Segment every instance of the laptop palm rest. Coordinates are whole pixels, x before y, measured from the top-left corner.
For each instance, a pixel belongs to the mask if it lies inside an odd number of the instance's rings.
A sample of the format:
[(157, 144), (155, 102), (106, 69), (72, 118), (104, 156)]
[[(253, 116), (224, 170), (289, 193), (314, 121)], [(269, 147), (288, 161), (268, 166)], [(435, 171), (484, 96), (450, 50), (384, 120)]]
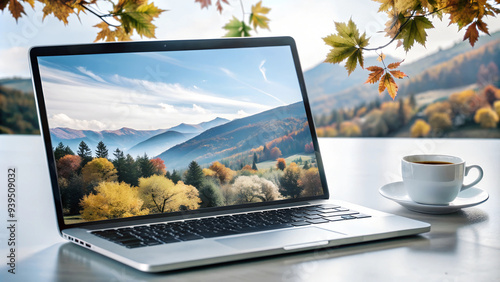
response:
[(216, 239), (217, 242), (230, 247), (240, 250), (258, 249), (283, 248), (287, 250), (310, 247), (328, 244), (329, 240), (345, 237), (343, 234), (314, 227), (304, 227), (306, 228), (301, 228), (273, 231), (257, 234), (245, 234), (245, 236), (237, 237)]

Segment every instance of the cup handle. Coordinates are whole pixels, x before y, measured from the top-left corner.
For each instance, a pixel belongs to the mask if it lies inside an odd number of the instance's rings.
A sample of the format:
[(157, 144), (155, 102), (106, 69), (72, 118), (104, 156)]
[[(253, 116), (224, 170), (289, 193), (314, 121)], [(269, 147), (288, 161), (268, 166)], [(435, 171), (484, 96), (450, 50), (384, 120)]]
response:
[(475, 180), (471, 183), (467, 185), (462, 185), (461, 191), (463, 191), (474, 186), (476, 184), (483, 178), (483, 171), (481, 167), (477, 165), (470, 165), (472, 166), (467, 166), (465, 169), (465, 176), (467, 176), (470, 169), (474, 168), (478, 169), (479, 173), (479, 175), (476, 180)]

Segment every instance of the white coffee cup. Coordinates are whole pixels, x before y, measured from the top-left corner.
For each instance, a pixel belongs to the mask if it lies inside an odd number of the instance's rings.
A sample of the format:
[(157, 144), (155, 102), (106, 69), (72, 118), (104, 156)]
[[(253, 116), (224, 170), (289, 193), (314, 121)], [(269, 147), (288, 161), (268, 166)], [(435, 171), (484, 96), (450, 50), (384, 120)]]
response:
[[(402, 162), (402, 173), (404, 185), (410, 198), (414, 201), (421, 204), (442, 205), (448, 204), (454, 200), (460, 192), (472, 187), (482, 179), (483, 175), (483, 171), (481, 167), (477, 165), (466, 166), (464, 160), (458, 157), (443, 155), (412, 155), (403, 157)], [(472, 168), (476, 168), (479, 172), (478, 177), (471, 183), (467, 185), (463, 184), (464, 178)]]

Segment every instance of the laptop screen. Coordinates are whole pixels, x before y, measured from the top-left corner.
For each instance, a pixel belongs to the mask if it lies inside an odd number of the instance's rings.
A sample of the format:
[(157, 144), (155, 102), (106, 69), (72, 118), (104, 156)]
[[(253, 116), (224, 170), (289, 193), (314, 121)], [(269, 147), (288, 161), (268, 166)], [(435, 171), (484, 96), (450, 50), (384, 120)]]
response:
[(309, 198), (326, 194), (319, 173), (313, 140), (291, 47), (283, 46), (247, 47), (136, 52), (70, 54), (38, 56), (37, 62), (57, 176), (63, 215), (65, 224), (107, 220), (146, 215), (171, 213), (219, 207), (240, 206)]

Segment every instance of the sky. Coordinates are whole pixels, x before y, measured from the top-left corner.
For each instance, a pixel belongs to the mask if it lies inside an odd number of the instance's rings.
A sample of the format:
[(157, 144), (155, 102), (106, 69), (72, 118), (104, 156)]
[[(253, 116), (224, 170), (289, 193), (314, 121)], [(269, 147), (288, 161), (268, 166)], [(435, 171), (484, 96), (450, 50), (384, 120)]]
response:
[[(352, 18), (357, 24), (361, 32), (365, 32), (372, 38), (370, 47), (383, 45), (389, 40), (380, 33), (385, 27), (387, 19), (383, 13), (377, 13), (378, 3), (368, 0), (347, 1), (343, 0), (281, 0), (263, 0), (263, 6), (269, 7), (270, 30), (260, 30), (251, 33), (256, 36), (277, 36), (286, 35), (294, 37), (297, 43), (301, 63), (304, 70), (310, 69), (323, 61), (330, 48), (324, 44), (322, 38), (335, 32), (334, 21), (345, 22)], [(98, 31), (93, 25), (100, 23), (96, 16), (82, 14), (79, 18), (75, 15), (70, 16), (68, 26), (49, 15), (43, 21), (42, 6), (37, 3), (34, 10), (26, 4), (26, 15), (16, 22), (7, 10), (0, 13), (0, 78), (16, 76), (29, 77), (27, 54), (30, 47), (40, 45), (87, 43), (93, 42)], [(156, 38), (163, 40), (178, 39), (217, 38), (226, 34), (222, 27), (234, 16), (240, 19), (243, 15), (239, 0), (229, 0), (230, 5), (224, 5), (223, 13), (219, 14), (213, 5), (207, 9), (200, 9), (200, 5), (192, 0), (155, 1), (155, 4), (166, 11), (153, 23), (157, 25)], [(433, 19), (435, 29), (428, 31), (428, 41), (425, 47), (417, 45), (407, 54), (401, 48), (395, 49), (395, 43), (383, 51), (386, 53), (405, 60), (406, 63), (415, 61), (442, 48), (450, 47), (463, 38), (465, 30), (457, 32), (457, 26), (448, 26), (448, 20)], [(491, 32), (500, 30), (500, 19), (490, 18), (486, 20)], [(258, 1), (242, 0), (246, 18), (248, 18), (251, 6)], [(133, 40), (142, 40), (136, 35)]]
[(196, 124), (212, 120), (219, 117), (231, 120), (300, 101), (301, 94), (290, 48), (287, 46), (187, 51), (57, 56), (39, 56), (40, 71), (50, 127), (64, 127), (83, 130), (113, 130), (125, 127), (141, 130), (166, 129), (182, 123)]

